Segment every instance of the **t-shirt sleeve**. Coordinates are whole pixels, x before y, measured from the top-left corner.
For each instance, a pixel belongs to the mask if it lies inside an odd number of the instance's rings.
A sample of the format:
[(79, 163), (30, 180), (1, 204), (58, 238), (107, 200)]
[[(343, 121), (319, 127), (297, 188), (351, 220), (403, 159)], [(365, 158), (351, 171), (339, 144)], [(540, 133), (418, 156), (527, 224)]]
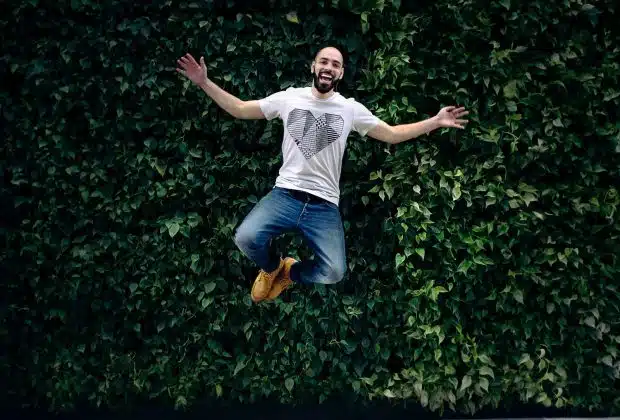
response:
[(364, 136), (380, 122), (379, 118), (374, 115), (367, 107), (357, 101), (353, 101), (354, 112), (353, 115), (352, 129), (358, 133), (362, 136)]
[(281, 116), (283, 108), (286, 98), (286, 91), (280, 91), (258, 100), (259, 105), (264, 115), (267, 120), (271, 120), (277, 117)]

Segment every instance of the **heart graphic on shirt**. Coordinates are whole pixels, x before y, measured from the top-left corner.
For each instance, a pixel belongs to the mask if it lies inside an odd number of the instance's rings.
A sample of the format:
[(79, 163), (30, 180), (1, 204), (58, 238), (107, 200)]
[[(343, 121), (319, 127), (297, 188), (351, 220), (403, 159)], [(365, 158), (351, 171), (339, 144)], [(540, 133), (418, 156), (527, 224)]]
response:
[(310, 111), (301, 109), (294, 109), (289, 114), (287, 121), (287, 129), (306, 159), (310, 159), (318, 153), (334, 142), (341, 136), (344, 125), (344, 119), (339, 115), (326, 113), (316, 118)]

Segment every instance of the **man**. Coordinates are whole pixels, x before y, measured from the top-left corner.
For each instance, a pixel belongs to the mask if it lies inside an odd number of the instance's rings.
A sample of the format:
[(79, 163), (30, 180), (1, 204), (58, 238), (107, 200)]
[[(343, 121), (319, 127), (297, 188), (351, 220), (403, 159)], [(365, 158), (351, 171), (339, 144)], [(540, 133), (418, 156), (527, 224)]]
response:
[[(310, 66), (313, 82), (311, 87), (290, 88), (259, 100), (242, 100), (223, 90), (208, 78), (203, 56), (198, 64), (189, 53), (179, 59), (177, 71), (197, 85), (223, 109), (235, 118), (246, 119), (281, 118), (285, 124), (282, 147), (283, 163), (273, 188), (251, 211), (237, 229), (234, 240), (239, 249), (261, 269), (251, 289), (251, 297), (254, 302), (274, 299), (293, 283), (310, 284), (314, 283), (333, 284), (342, 280), (346, 270), (344, 230), (339, 210), (339, 182), (343, 155), (349, 133), (353, 131), (390, 144), (400, 143), (442, 127), (464, 128), (467, 121), (460, 118), (469, 112), (453, 106), (442, 108), (436, 116), (416, 123), (391, 126), (377, 118), (363, 105), (350, 98), (345, 98), (335, 91), (338, 82), (342, 80), (344, 72), (343, 54), (333, 46), (319, 50)], [(299, 262), (289, 257), (282, 259), (269, 253), (272, 239), (285, 232), (300, 232), (315, 253), (315, 261)]]

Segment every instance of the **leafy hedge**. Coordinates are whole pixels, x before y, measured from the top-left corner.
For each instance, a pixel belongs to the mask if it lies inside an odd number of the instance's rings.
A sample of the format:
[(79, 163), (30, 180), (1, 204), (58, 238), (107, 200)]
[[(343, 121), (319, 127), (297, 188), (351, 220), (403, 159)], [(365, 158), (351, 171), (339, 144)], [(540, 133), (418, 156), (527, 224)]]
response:
[[(526, 402), (548, 406), (620, 412), (619, 302), (620, 206), (620, 41), (618, 4), (612, 1), (460, 1), (271, 1), (271, 12), (256, 2), (212, 1), (190, 3), (71, 0), (52, 3), (35, 0), (14, 3), (1, 17), (2, 39), (1, 74), (9, 89), (1, 93), (4, 123), (2, 209), (2, 338), (7, 352), (3, 364), (10, 401), (65, 410), (80, 404), (128, 407), (146, 400), (185, 408), (204, 399), (249, 402), (269, 397), (285, 403), (315, 401), (346, 394), (364, 403), (374, 399), (412, 400), (434, 411), (447, 409), (472, 413), (484, 408)], [(441, 131), (394, 147), (352, 135), (344, 165), (342, 210), (346, 231), (349, 271), (344, 282), (332, 287), (299, 288), (272, 304), (252, 305), (248, 293), (257, 269), (233, 246), (233, 231), (256, 201), (271, 188), (280, 164), (281, 123), (235, 120), (173, 71), (178, 57), (188, 51), (206, 57), (210, 74), (223, 88), (244, 99), (256, 99), (287, 87), (309, 83), (309, 61), (319, 47), (336, 43), (348, 52), (343, 94), (357, 98), (390, 124), (412, 122), (435, 114), (441, 105), (459, 104), (472, 111), (466, 131)], [(299, 237), (283, 237), (277, 244), (281, 251), (309, 258)]]

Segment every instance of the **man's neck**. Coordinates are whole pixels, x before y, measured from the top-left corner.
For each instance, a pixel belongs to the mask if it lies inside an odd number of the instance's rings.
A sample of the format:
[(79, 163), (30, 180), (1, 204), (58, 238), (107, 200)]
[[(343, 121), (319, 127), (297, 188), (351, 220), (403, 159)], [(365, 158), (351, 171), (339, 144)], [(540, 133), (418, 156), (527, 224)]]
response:
[(335, 93), (333, 89), (328, 92), (324, 93), (319, 92), (314, 85), (311, 88), (313, 96), (317, 98), (318, 99), (327, 99), (334, 95)]

